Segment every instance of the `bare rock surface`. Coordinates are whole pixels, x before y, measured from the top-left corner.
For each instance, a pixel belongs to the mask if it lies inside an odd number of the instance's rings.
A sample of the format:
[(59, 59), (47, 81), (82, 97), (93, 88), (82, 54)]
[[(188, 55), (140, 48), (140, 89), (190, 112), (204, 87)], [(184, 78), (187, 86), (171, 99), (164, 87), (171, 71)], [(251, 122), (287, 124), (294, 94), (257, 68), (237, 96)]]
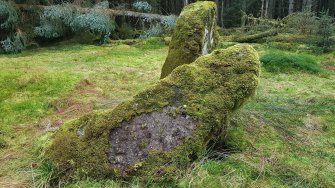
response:
[(182, 142), (183, 139), (194, 129), (195, 125), (190, 117), (185, 114), (180, 114), (172, 116), (168, 113), (176, 109), (175, 107), (165, 107), (162, 112), (154, 112), (140, 115), (135, 117), (129, 122), (123, 122), (120, 127), (111, 130), (111, 133), (109, 137), (109, 143), (111, 147), (109, 148), (108, 157), (110, 164), (124, 170), (124, 168), (131, 165), (137, 161), (141, 161), (147, 158), (151, 150), (164, 151), (169, 151)]

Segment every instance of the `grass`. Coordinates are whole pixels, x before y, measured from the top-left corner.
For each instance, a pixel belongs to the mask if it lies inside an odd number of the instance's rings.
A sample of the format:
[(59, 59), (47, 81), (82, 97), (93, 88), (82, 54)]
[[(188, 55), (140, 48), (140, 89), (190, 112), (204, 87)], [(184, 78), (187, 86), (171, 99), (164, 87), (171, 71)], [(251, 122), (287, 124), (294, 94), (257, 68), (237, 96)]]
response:
[(66, 121), (77, 117), (93, 110), (102, 110), (106, 108), (111, 108), (152, 84), (159, 78), (159, 72), (167, 53), (167, 47), (161, 44), (159, 40), (150, 39), (137, 46), (119, 45), (113, 45), (100, 47), (92, 45), (62, 44), (56, 46), (27, 51), (16, 55), (0, 55), (0, 144), (8, 146), (0, 149), (0, 186), (26, 186), (32, 183), (30, 164), (39, 162), (31, 151), (36, 139)]
[(224, 160), (208, 160), (193, 171), (184, 181), (195, 187), (204, 187), (209, 182), (220, 182), (218, 187), (233, 187), (237, 186), (258, 187), (335, 187), (335, 177), (331, 175), (335, 172), (335, 117), (334, 74), (328, 79), (305, 73), (279, 74), (274, 74), (263, 71), (261, 82), (260, 86), (254, 99), (250, 102), (234, 116), (233, 124), (228, 132), (227, 140), (238, 152), (232, 154)]
[(321, 71), (320, 65), (318, 64), (313, 56), (305, 54), (297, 54), (284, 52), (280, 51), (276, 51), (272, 50), (264, 54), (261, 58), (261, 62), (262, 62), (264, 67), (267, 71), (272, 72), (288, 72), (296, 70), (312, 72), (313, 73), (317, 73)]
[[(41, 160), (41, 147), (53, 130), (65, 122), (89, 112), (112, 108), (122, 101), (130, 98), (136, 93), (154, 83), (159, 77), (161, 67), (169, 49), (159, 39), (151, 39), (147, 41), (141, 41), (131, 46), (120, 44), (109, 45), (100, 47), (91, 45), (66, 44), (26, 51), (17, 55), (0, 55), (0, 187), (42, 187), (47, 182), (51, 181), (49, 177), (53, 172), (53, 167)], [(264, 68), (261, 77), (260, 84), (255, 97), (234, 116), (232, 124), (225, 137), (226, 146), (218, 150), (209, 150), (202, 160), (196, 162), (178, 182), (179, 187), (335, 187), (335, 181), (335, 106), (335, 73), (333, 69), (334, 53), (321, 56), (311, 56), (316, 61), (321, 62), (323, 71), (329, 71), (329, 76), (325, 77), (305, 71), (294, 71), (273, 73)], [(138, 187), (145, 186), (138, 181), (124, 182), (109, 180), (97, 180), (87, 179), (74, 182), (62, 182), (62, 187)], [(257, 46), (262, 55), (272, 52), (271, 50)], [(220, 157), (216, 158), (210, 157), (214, 151)]]

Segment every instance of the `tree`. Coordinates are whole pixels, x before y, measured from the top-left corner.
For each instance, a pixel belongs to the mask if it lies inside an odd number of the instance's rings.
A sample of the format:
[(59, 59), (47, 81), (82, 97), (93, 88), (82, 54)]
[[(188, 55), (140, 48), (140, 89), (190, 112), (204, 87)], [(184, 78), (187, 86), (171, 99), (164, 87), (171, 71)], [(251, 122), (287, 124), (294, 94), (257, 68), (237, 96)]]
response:
[(288, 14), (292, 14), (294, 11), (294, 0), (289, 0), (289, 10)]
[(328, 10), (327, 12), (323, 12), (322, 11), (321, 16), (319, 19), (319, 23), (318, 32), (319, 38), (317, 44), (320, 48), (321, 48), (322, 52), (327, 52), (331, 49), (332, 43), (333, 42), (331, 39), (332, 34), (333, 30), (333, 26), (332, 24), (333, 20), (328, 14)]

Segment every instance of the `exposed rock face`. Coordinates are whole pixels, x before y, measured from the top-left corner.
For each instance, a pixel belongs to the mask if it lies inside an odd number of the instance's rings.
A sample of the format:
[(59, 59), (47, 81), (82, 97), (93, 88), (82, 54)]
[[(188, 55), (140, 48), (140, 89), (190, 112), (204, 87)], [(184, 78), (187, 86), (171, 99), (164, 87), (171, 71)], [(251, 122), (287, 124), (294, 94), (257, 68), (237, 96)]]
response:
[(52, 142), (46, 152), (48, 158), (60, 168), (66, 177), (71, 177), (71, 175), (97, 177), (119, 176), (123, 177), (142, 176), (152, 176), (165, 178), (172, 176), (180, 170), (185, 170), (191, 163), (203, 155), (207, 142), (225, 129), (228, 120), (232, 113), (242, 105), (248, 97), (252, 96), (258, 83), (259, 69), (260, 64), (257, 53), (250, 45), (237, 45), (224, 50), (217, 50), (208, 55), (198, 58), (194, 63), (178, 67), (167, 77), (161, 80), (155, 85), (136, 95), (132, 100), (121, 103), (115, 108), (105, 113), (94, 113), (83, 117), (76, 121), (64, 126), (55, 134)]
[(172, 70), (179, 66), (184, 64), (188, 64), (194, 62), (199, 56), (208, 54), (215, 48), (218, 42), (218, 34), (216, 30), (216, 3), (209, 1), (201, 1), (194, 3), (190, 4), (185, 7), (177, 20), (177, 24), (172, 37), (172, 41), (170, 43), (169, 53), (167, 58), (163, 66), (161, 74), (161, 78), (164, 78), (172, 72)]
[(178, 109), (174, 107), (165, 107), (162, 112), (154, 112), (142, 114), (134, 117), (131, 121), (122, 123), (121, 126), (112, 130), (109, 139), (110, 148), (108, 154), (108, 159), (111, 165), (123, 170), (136, 162), (143, 160), (147, 158), (151, 150), (169, 151), (182, 142), (183, 139), (194, 129), (195, 125), (190, 117), (185, 114), (176, 114), (171, 117), (171, 112)]

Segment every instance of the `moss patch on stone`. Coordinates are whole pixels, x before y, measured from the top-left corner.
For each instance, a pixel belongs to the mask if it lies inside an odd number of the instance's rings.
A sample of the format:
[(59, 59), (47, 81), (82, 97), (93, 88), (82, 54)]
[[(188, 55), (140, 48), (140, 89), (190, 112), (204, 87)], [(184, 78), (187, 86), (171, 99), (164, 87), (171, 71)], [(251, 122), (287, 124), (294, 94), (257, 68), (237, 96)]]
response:
[(168, 75), (177, 67), (184, 64), (188, 64), (194, 62), (199, 56), (207, 54), (214, 50), (217, 45), (218, 41), (218, 33), (216, 29), (216, 3), (209, 1), (201, 1), (194, 3), (190, 4), (185, 7), (177, 20), (176, 27), (173, 34), (172, 39), (169, 46), (169, 53), (167, 58), (163, 66), (161, 74), (161, 78), (164, 78)]
[[(203, 155), (207, 142), (214, 137), (219, 135), (228, 125), (228, 120), (233, 112), (241, 106), (248, 98), (254, 94), (258, 81), (260, 63), (257, 52), (250, 45), (238, 45), (222, 50), (217, 50), (210, 54), (198, 58), (194, 63), (178, 67), (167, 77), (161, 80), (155, 85), (136, 95), (132, 100), (124, 102), (108, 112), (89, 114), (63, 127), (53, 136), (53, 140), (46, 152), (46, 157), (59, 167), (61, 175), (66, 178), (83, 177), (103, 178), (114, 176), (126, 178), (135, 176), (140, 177), (152, 177), (167, 180), (186, 169), (191, 163)], [(162, 135), (170, 140), (162, 140), (161, 144), (151, 144), (155, 142), (160, 142), (159, 136), (142, 137), (144, 133), (156, 134), (159, 126), (170, 126), (175, 130)], [(113, 158), (113, 151), (120, 151), (123, 155), (116, 160), (122, 160), (130, 155), (137, 155), (142, 152), (141, 157), (137, 161), (133, 160), (129, 163), (114, 163), (108, 160)], [(134, 145), (136, 139), (141, 138), (135, 147), (136, 151), (128, 150), (129, 153), (125, 153), (127, 145), (122, 144), (118, 145), (114, 135), (119, 131), (127, 136), (118, 138)], [(152, 118), (153, 114), (167, 118), (170, 123), (159, 122), (155, 123), (156, 119)], [(179, 118), (186, 123), (176, 124)], [(173, 145), (168, 141), (178, 142)], [(170, 146), (164, 147), (167, 142)]]

